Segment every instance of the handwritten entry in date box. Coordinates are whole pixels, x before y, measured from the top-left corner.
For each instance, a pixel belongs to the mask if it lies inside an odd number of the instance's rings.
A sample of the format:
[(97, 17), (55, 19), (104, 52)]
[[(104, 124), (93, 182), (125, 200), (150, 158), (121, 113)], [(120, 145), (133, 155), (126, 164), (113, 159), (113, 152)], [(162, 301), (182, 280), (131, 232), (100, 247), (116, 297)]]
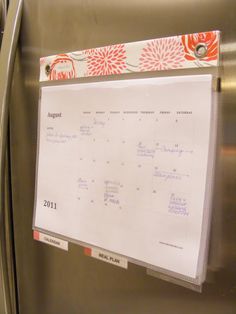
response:
[(39, 113), (38, 154), (34, 227), (127, 256), (134, 260), (195, 279), (202, 271), (199, 267), (200, 256), (204, 253), (205, 245), (202, 240), (209, 205), (206, 196), (206, 185), (209, 175), (209, 152), (212, 122), (212, 76), (208, 75), (186, 76), (74, 84), (42, 87)]

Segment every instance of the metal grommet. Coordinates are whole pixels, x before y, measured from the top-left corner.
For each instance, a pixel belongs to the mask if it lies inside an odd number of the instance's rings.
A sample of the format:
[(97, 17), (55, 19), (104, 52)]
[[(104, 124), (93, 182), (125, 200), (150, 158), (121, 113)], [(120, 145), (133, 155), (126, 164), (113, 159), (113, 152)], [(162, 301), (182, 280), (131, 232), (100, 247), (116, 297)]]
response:
[(208, 49), (206, 44), (204, 43), (198, 43), (195, 48), (194, 53), (197, 58), (203, 58), (207, 55)]
[(45, 67), (45, 72), (47, 76), (50, 74), (51, 69), (49, 64), (48, 63)]

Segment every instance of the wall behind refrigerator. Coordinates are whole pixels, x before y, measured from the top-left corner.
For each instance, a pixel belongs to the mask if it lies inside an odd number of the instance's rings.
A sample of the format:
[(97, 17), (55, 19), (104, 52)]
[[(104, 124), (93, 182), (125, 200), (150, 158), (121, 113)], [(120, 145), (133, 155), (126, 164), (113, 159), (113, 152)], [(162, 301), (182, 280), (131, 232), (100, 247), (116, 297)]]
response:
[[(170, 314), (174, 313), (211, 314), (236, 314), (236, 251), (235, 247), (236, 237), (236, 213), (235, 209), (236, 171), (236, 111), (235, 107), (236, 97), (236, 0), (151, 0), (147, 1), (135, 0), (50, 0), (31, 1), (25, 0), (20, 43), (15, 66), (15, 73), (13, 85), (10, 118), (13, 208), (19, 304), (20, 314), (101, 314), (105, 313), (118, 314)], [(32, 240), (32, 218), (33, 212), (37, 126), (37, 117), (39, 86), (39, 58), (48, 55), (106, 45), (217, 29), (222, 31), (223, 70), (222, 75), (222, 136), (217, 167), (216, 187), (214, 202), (208, 282), (204, 285), (202, 295), (155, 278), (147, 276), (144, 268), (131, 264), (127, 271), (84, 256), (82, 248), (72, 244), (68, 253)]]

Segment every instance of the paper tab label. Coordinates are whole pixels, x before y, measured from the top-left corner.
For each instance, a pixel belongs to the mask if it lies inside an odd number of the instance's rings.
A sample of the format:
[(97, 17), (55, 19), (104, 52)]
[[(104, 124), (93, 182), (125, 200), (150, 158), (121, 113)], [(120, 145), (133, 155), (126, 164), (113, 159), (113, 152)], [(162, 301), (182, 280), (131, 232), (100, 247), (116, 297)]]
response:
[(58, 248), (68, 251), (68, 242), (46, 234), (40, 233), (42, 232), (34, 231), (33, 236), (34, 239), (41, 242), (45, 243)]
[(103, 261), (126, 269), (128, 268), (128, 262), (126, 258), (120, 256), (113, 253), (108, 252), (100, 249), (91, 248), (85, 248), (84, 251), (85, 255), (90, 256), (92, 257)]

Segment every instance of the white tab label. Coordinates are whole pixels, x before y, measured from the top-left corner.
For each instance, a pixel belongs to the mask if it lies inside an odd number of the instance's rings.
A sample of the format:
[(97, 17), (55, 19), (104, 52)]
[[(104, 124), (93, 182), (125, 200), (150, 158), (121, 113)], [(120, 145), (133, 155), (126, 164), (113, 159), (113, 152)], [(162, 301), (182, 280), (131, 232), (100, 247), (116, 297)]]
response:
[(85, 254), (97, 259), (101, 260), (108, 263), (121, 267), (127, 269), (128, 267), (128, 260), (125, 258), (120, 256), (113, 253), (108, 252), (100, 249), (93, 248), (89, 249), (90, 248), (85, 248)]
[(34, 231), (33, 236), (34, 239), (41, 242), (45, 243), (58, 248), (68, 251), (68, 242), (57, 238), (37, 231)]

